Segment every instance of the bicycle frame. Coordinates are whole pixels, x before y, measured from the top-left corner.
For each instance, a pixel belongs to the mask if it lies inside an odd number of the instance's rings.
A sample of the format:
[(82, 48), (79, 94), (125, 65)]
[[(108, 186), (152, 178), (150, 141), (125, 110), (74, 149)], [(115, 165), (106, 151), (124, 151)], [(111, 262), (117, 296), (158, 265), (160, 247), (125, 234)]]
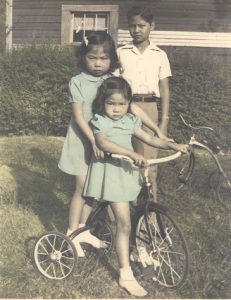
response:
[(193, 172), (195, 164), (195, 160), (194, 149), (197, 148), (202, 149), (208, 152), (213, 159), (215, 163), (220, 174), (226, 179), (229, 186), (231, 189), (231, 184), (229, 180), (228, 181), (228, 177), (221, 165), (217, 156), (209, 147), (202, 143), (197, 141), (194, 134), (193, 134), (189, 142), (190, 149), (189, 164), (187, 173), (184, 179), (180, 178), (184, 170), (185, 166), (182, 168), (178, 176), (179, 179), (182, 183), (177, 189), (178, 192), (187, 182), (190, 178)]
[(97, 220), (98, 215), (109, 205), (109, 202), (105, 201), (99, 203), (95, 210), (92, 211), (87, 219), (85, 226), (80, 228), (76, 230), (72, 233), (71, 233), (69, 237), (72, 239), (73, 239), (79, 234), (93, 227), (95, 220)]
[[(151, 201), (151, 189), (152, 185), (149, 178), (149, 170), (151, 166), (168, 162), (176, 159), (182, 155), (182, 153), (178, 151), (178, 152), (168, 156), (160, 158), (152, 159), (147, 160), (148, 165), (143, 171), (143, 183), (141, 191), (145, 200), (145, 204), (141, 207), (141, 211), (144, 212), (144, 216), (145, 224), (147, 231), (150, 245), (152, 250), (151, 252), (155, 254), (156, 248), (148, 220), (149, 216), (148, 215), (148, 208), (151, 206), (156, 212), (158, 226), (160, 229), (160, 233), (162, 238), (165, 239), (168, 233), (163, 230), (163, 225), (160, 218), (158, 214), (158, 211), (167, 211), (167, 208), (164, 206), (155, 202)], [(117, 154), (111, 154), (111, 157), (122, 159), (126, 160), (133, 164), (133, 162), (129, 157)], [(140, 211), (139, 207), (138, 209), (135, 209)]]
[(209, 147), (197, 141), (196, 140), (194, 135), (193, 135), (190, 140), (189, 145), (194, 146), (196, 146), (205, 150), (210, 153), (210, 154), (214, 160), (218, 168), (220, 173), (225, 177), (226, 174), (225, 173), (217, 157)]

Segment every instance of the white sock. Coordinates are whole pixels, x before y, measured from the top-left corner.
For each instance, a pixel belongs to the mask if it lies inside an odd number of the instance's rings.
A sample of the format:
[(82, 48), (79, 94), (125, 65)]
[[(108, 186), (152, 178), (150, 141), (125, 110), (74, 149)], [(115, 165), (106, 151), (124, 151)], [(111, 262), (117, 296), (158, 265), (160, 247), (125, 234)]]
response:
[(121, 268), (120, 267), (119, 274), (120, 272), (120, 277), (123, 281), (123, 279), (131, 278), (135, 277), (133, 276), (133, 272), (130, 266), (125, 267)]
[(128, 267), (120, 268), (119, 273), (120, 271), (119, 285), (123, 288), (125, 289), (132, 295), (140, 297), (146, 296), (147, 294), (146, 290), (138, 283), (133, 274), (132, 270), (130, 266), (126, 266)]

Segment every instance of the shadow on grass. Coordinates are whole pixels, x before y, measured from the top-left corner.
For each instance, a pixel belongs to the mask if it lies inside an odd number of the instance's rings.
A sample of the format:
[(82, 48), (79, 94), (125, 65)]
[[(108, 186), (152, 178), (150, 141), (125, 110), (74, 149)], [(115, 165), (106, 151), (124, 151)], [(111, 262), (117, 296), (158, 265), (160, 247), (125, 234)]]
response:
[(46, 232), (47, 231), (55, 230), (58, 231), (63, 231), (68, 226), (64, 224), (68, 222), (68, 209), (67, 200), (70, 196), (70, 192), (73, 188), (73, 181), (71, 176), (64, 176), (58, 168), (57, 165), (57, 160), (51, 156), (44, 153), (39, 148), (30, 148), (30, 154), (32, 157), (33, 164), (32, 169), (24, 165), (14, 164), (9, 165), (13, 168), (13, 175), (18, 187), (17, 196), (18, 204), (19, 204), (32, 210), (39, 218)]
[(36, 269), (36, 267), (34, 259), (33, 252), (36, 242), (38, 238), (37, 236), (30, 236), (32, 237), (28, 237), (25, 241), (24, 243), (25, 253), (26, 257), (34, 268)]

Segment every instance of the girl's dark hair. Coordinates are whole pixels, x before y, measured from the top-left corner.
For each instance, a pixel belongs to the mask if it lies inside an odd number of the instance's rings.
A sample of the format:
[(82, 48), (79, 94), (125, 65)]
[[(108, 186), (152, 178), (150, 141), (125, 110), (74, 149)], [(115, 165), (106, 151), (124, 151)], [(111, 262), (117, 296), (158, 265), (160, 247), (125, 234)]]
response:
[(132, 91), (130, 86), (126, 80), (121, 77), (117, 77), (113, 76), (106, 79), (98, 89), (97, 95), (92, 105), (92, 108), (93, 114), (97, 114), (102, 115), (104, 114), (104, 108), (105, 100), (113, 94), (116, 93), (121, 93), (124, 97), (126, 100), (127, 98), (130, 103), (131, 101), (132, 95)]
[(130, 8), (128, 12), (127, 11), (127, 16), (128, 22), (132, 17), (137, 16), (139, 16), (147, 22), (151, 24), (153, 21), (154, 23), (154, 16), (153, 12), (150, 8), (141, 6), (135, 6), (131, 8)]
[(111, 36), (108, 33), (104, 32), (91, 32), (85, 39), (81, 44), (78, 49), (76, 53), (78, 62), (78, 65), (81, 71), (85, 71), (85, 67), (84, 58), (87, 53), (94, 47), (92, 46), (103, 46), (105, 52), (109, 55), (111, 62), (109, 72), (113, 72), (115, 69), (119, 67), (119, 63), (118, 56), (117, 56), (115, 43)]

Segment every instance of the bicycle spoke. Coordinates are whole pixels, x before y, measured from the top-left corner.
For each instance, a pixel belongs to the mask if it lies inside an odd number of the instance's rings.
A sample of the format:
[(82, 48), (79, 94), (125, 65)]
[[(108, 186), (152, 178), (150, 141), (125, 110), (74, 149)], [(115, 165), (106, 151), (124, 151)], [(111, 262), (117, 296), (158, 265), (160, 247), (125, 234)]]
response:
[(71, 260), (74, 260), (74, 257), (70, 257), (62, 255), (63, 258)]
[(54, 252), (55, 250), (54, 245), (52, 245), (50, 241), (48, 235), (46, 239), (48, 243), (51, 247)]
[(42, 242), (41, 241), (41, 245), (40, 245), (44, 250), (46, 253), (47, 254), (49, 254)]
[(48, 259), (50, 258), (47, 258), (43, 260), (38, 261), (41, 263), (44, 263), (50, 260)]
[(71, 270), (71, 267), (65, 264), (60, 261), (59, 262), (60, 266), (62, 267), (62, 266), (67, 268), (67, 269)]
[(58, 278), (57, 277), (55, 269), (54, 263), (52, 263), (53, 272), (54, 276), (54, 278)]
[(71, 275), (75, 268), (77, 258), (74, 246), (70, 240), (66, 236), (61, 233), (53, 232), (49, 232), (51, 233), (44, 234), (37, 242), (34, 249), (34, 255), (35, 263), (37, 267), (41, 274), (50, 279), (60, 280), (67, 277)]
[[(64, 273), (62, 265), (63, 265), (59, 260), (59, 264), (61, 271), (61, 272), (63, 276), (64, 277), (65, 277), (65, 273)], [(67, 266), (66, 265), (66, 267), (67, 267)], [(70, 269), (70, 268), (69, 267), (69, 269)]]
[(60, 247), (59, 250), (60, 251), (61, 251), (63, 247), (64, 243), (66, 243), (65, 239), (64, 241), (63, 239)]
[(53, 262), (51, 262), (45, 270), (45, 272), (49, 272), (48, 271), (50, 268), (52, 264), (53, 266)]
[[(184, 281), (187, 275), (188, 269), (188, 254), (186, 245), (181, 232), (175, 223), (166, 213), (160, 211), (156, 212), (151, 210), (148, 213), (148, 223), (149, 229), (146, 228), (145, 215), (141, 216), (137, 224), (136, 233), (135, 237), (137, 250), (140, 259), (142, 262), (142, 251), (139, 252), (139, 249), (146, 251), (148, 256), (152, 259), (154, 265), (157, 272), (156, 276), (153, 276), (153, 280), (158, 282), (161, 285), (172, 288), (175, 287), (179, 287)], [(152, 235), (149, 237), (148, 229)]]
[(163, 262), (168, 266), (170, 270), (174, 272), (178, 277), (179, 279), (180, 277), (180, 275), (175, 271), (171, 265), (171, 263), (170, 263), (164, 258), (165, 257), (160, 254), (159, 256), (161, 257), (162, 261)]

